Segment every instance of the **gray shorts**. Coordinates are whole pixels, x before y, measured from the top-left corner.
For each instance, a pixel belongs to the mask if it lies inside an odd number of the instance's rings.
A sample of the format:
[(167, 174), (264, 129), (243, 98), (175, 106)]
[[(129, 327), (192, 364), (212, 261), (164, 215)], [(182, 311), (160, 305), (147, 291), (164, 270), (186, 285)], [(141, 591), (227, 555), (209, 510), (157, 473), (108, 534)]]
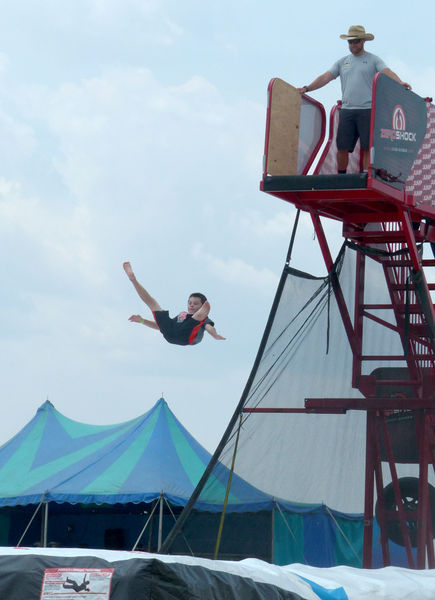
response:
[(371, 109), (340, 109), (339, 122), (336, 141), (338, 150), (348, 150), (350, 153), (354, 150), (357, 140), (360, 139), (360, 145), (362, 150), (369, 150), (370, 124)]

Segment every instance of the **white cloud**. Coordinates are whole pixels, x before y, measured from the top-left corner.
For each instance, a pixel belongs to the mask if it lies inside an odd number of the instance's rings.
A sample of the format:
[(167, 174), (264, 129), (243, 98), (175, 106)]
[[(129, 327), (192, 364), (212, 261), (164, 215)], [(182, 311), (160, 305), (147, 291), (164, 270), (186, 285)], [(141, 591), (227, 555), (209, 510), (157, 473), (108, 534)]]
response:
[(45, 122), (59, 143), (53, 154), (53, 163), (73, 196), (98, 205), (110, 198), (126, 202), (131, 195), (143, 198), (149, 187), (151, 195), (193, 177), (195, 182), (204, 181), (228, 170), (236, 155), (237, 170), (252, 170), (251, 157), (248, 150), (258, 135), (252, 124), (260, 107), (254, 104), (227, 104), (216, 88), (203, 78), (195, 76), (179, 86), (163, 86), (147, 68), (119, 68), (107, 69), (101, 76), (75, 83), (64, 84), (57, 90), (34, 88), (22, 93), (22, 106), (30, 119), (36, 118)]
[(435, 82), (435, 68), (431, 65), (426, 65), (422, 64), (417, 66), (409, 63), (401, 57), (390, 55), (386, 61), (392, 70), (396, 72), (401, 79), (411, 85), (413, 91), (424, 98), (434, 96)]
[(260, 238), (265, 238), (279, 236), (289, 238), (294, 219), (293, 218), (289, 211), (281, 211), (276, 213), (269, 218), (265, 219), (263, 214), (262, 214), (257, 211), (249, 211), (240, 218), (240, 227), (244, 230)]
[[(13, 237), (17, 250), (21, 242), (26, 247), (30, 246), (34, 248), (34, 255), (26, 257), (36, 266), (37, 257), (61, 272), (67, 273), (69, 277), (78, 271), (83, 276), (94, 283), (102, 281), (102, 271), (100, 267), (98, 251), (92, 241), (90, 218), (87, 207), (82, 204), (73, 205), (72, 209), (65, 215), (60, 211), (53, 213), (53, 205), (47, 205), (37, 197), (28, 196), (23, 192), (19, 183), (0, 178), (0, 230), (6, 235)], [(39, 268), (44, 268), (42, 263)]]
[(192, 250), (193, 256), (204, 264), (208, 272), (216, 276), (221, 280), (234, 286), (234, 284), (253, 288), (260, 292), (264, 291), (269, 294), (271, 289), (274, 290), (278, 282), (278, 278), (276, 274), (267, 268), (258, 269), (238, 258), (232, 258), (224, 259), (216, 257), (204, 251), (202, 244), (195, 244)]

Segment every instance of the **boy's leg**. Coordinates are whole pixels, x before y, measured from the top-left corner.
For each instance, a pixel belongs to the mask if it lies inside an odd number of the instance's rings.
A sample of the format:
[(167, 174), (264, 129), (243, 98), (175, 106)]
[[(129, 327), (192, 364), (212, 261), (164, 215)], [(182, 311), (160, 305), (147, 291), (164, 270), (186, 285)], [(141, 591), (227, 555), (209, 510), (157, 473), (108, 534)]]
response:
[(153, 312), (162, 310), (160, 306), (156, 300), (149, 294), (141, 284), (137, 281), (131, 266), (129, 262), (123, 263), (123, 267), (128, 277), (134, 286), (139, 296), (150, 309)]
[(210, 303), (206, 300), (202, 305), (196, 312), (192, 314), (192, 318), (198, 321), (203, 321), (208, 315), (210, 311)]

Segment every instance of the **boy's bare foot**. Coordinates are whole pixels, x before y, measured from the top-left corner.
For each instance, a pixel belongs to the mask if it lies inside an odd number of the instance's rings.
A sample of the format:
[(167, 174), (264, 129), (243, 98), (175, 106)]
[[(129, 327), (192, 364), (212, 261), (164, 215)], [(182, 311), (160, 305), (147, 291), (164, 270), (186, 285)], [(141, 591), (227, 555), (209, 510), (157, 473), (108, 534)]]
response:
[(210, 311), (210, 304), (208, 300), (206, 300), (202, 305), (192, 316), (195, 320), (201, 321), (205, 319), (208, 315)]
[(135, 278), (135, 276), (131, 266), (130, 262), (124, 262), (123, 265), (124, 270), (129, 278), (132, 282)]

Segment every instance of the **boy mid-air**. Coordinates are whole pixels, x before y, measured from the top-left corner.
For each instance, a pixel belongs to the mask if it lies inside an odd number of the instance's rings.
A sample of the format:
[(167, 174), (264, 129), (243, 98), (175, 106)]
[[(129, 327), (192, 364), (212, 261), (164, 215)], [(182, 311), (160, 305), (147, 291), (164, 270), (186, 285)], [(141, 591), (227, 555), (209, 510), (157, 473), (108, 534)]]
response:
[(158, 303), (143, 287), (137, 280), (129, 262), (124, 262), (123, 267), (139, 296), (152, 312), (154, 317), (155, 321), (145, 319), (140, 315), (133, 315), (129, 317), (129, 321), (143, 324), (153, 329), (160, 330), (165, 339), (170, 343), (178, 345), (193, 345), (197, 344), (202, 340), (205, 329), (215, 340), (224, 340), (227, 339), (217, 333), (213, 322), (208, 317), (210, 309), (210, 304), (204, 295), (199, 293), (194, 293), (189, 296), (187, 308), (187, 312), (181, 312), (174, 318), (170, 318), (167, 310), (163, 310)]

